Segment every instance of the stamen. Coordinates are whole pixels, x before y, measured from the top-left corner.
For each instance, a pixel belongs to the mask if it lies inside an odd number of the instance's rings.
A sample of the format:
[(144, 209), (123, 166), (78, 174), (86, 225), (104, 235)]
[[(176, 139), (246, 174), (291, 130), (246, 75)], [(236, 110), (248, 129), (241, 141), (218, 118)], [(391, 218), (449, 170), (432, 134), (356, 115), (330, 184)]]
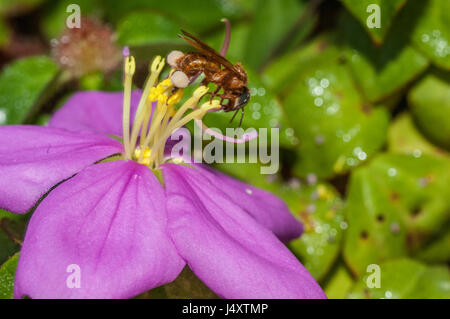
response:
[(125, 58), (124, 69), (124, 89), (123, 112), (123, 140), (125, 152), (125, 158), (131, 159), (130, 138), (129, 140), (130, 128), (130, 112), (131, 96), (132, 82), (132, 78), (135, 72), (135, 60), (133, 56), (129, 56)]
[(150, 117), (152, 107), (151, 103), (153, 100), (148, 100), (149, 95), (151, 90), (154, 86), (164, 66), (164, 59), (161, 58), (161, 56), (156, 56), (152, 63), (150, 67), (150, 74), (147, 79), (144, 88), (134, 119), (131, 137), (130, 146), (132, 149), (135, 148), (140, 128), (142, 127), (142, 132), (147, 133), (147, 127), (148, 121)]
[(252, 140), (257, 138), (258, 134), (256, 130), (252, 130), (251, 132), (245, 133), (243, 134), (241, 138), (237, 139), (226, 136), (219, 133), (209, 128), (203, 122), (196, 120), (194, 122), (197, 126), (201, 128), (203, 133), (205, 133), (211, 136), (227, 142), (238, 144), (245, 143)]

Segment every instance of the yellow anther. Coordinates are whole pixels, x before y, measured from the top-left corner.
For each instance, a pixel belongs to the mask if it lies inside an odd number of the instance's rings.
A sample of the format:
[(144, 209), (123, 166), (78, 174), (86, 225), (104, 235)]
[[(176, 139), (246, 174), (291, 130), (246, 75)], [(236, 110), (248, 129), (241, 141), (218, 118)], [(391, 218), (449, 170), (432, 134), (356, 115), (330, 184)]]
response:
[(179, 103), (182, 98), (184, 94), (183, 90), (179, 89), (173, 94), (172, 94), (168, 100), (168, 105), (174, 105), (178, 103)]
[(127, 75), (132, 76), (135, 72), (136, 67), (135, 62), (135, 60), (133, 56), (130, 56), (125, 59), (124, 69), (124, 73)]
[[(150, 162), (150, 158), (152, 153), (150, 149), (147, 147), (142, 157), (142, 164), (148, 165)], [(135, 149), (134, 154), (135, 158), (138, 159), (141, 157), (141, 150), (142, 149), (139, 148)]]
[(197, 98), (198, 99), (199, 99), (207, 93), (209, 89), (207, 89), (209, 88), (205, 86), (201, 86), (195, 90), (193, 94), (193, 97)]
[(157, 99), (160, 104), (163, 105), (167, 104), (168, 98), (169, 97), (165, 94), (160, 94)]
[(156, 56), (153, 61), (150, 70), (152, 71), (150, 72), (160, 73), (162, 70), (165, 64), (165, 60), (160, 56)]
[(158, 86), (159, 87), (165, 88), (165, 89), (173, 87), (173, 84), (170, 78), (168, 78), (164, 80), (159, 83)]

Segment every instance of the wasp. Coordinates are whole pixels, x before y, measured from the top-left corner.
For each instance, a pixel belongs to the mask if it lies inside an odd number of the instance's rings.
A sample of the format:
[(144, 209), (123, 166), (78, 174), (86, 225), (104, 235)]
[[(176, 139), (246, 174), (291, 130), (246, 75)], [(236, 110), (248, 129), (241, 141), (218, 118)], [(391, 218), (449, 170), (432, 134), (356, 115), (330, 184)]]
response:
[(200, 74), (204, 73), (204, 79), (201, 84), (207, 86), (210, 82), (216, 85), (216, 90), (211, 93), (211, 100), (216, 96), (220, 97), (220, 105), (225, 112), (236, 111), (231, 120), (232, 121), (240, 109), (242, 113), (239, 127), (240, 126), (244, 115), (244, 107), (248, 104), (250, 97), (250, 93), (248, 87), (248, 76), (241, 63), (237, 63), (234, 65), (218, 52), (188, 32), (181, 30), (182, 34), (178, 35), (199, 51), (193, 52), (183, 53), (179, 51), (172, 51), (167, 58), (168, 63), (177, 71), (172, 73), (171, 79), (175, 86), (183, 88), (192, 83)]

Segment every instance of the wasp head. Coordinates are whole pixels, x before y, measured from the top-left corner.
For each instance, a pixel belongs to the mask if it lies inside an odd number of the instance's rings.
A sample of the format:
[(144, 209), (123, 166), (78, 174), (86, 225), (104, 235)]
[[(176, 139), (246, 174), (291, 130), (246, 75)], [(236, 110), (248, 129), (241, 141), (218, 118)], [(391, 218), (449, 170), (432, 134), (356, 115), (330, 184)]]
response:
[(244, 86), (243, 88), (243, 92), (242, 93), (236, 101), (234, 107), (234, 109), (240, 109), (246, 106), (248, 103), (250, 99), (250, 92), (248, 88), (249, 87)]

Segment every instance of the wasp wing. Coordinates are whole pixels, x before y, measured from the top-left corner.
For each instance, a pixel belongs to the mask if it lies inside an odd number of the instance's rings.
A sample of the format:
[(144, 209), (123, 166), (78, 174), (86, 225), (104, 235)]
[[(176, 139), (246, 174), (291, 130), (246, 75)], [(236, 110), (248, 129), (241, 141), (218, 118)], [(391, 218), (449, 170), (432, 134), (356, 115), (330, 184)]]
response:
[(240, 74), (235, 70), (235, 68), (232, 63), (219, 54), (218, 52), (206, 44), (202, 41), (186, 31), (182, 30), (181, 31), (183, 34), (178, 35), (185, 40), (200, 52), (207, 55), (212, 59), (218, 63), (219, 63), (228, 69), (232, 71), (240, 78)]

